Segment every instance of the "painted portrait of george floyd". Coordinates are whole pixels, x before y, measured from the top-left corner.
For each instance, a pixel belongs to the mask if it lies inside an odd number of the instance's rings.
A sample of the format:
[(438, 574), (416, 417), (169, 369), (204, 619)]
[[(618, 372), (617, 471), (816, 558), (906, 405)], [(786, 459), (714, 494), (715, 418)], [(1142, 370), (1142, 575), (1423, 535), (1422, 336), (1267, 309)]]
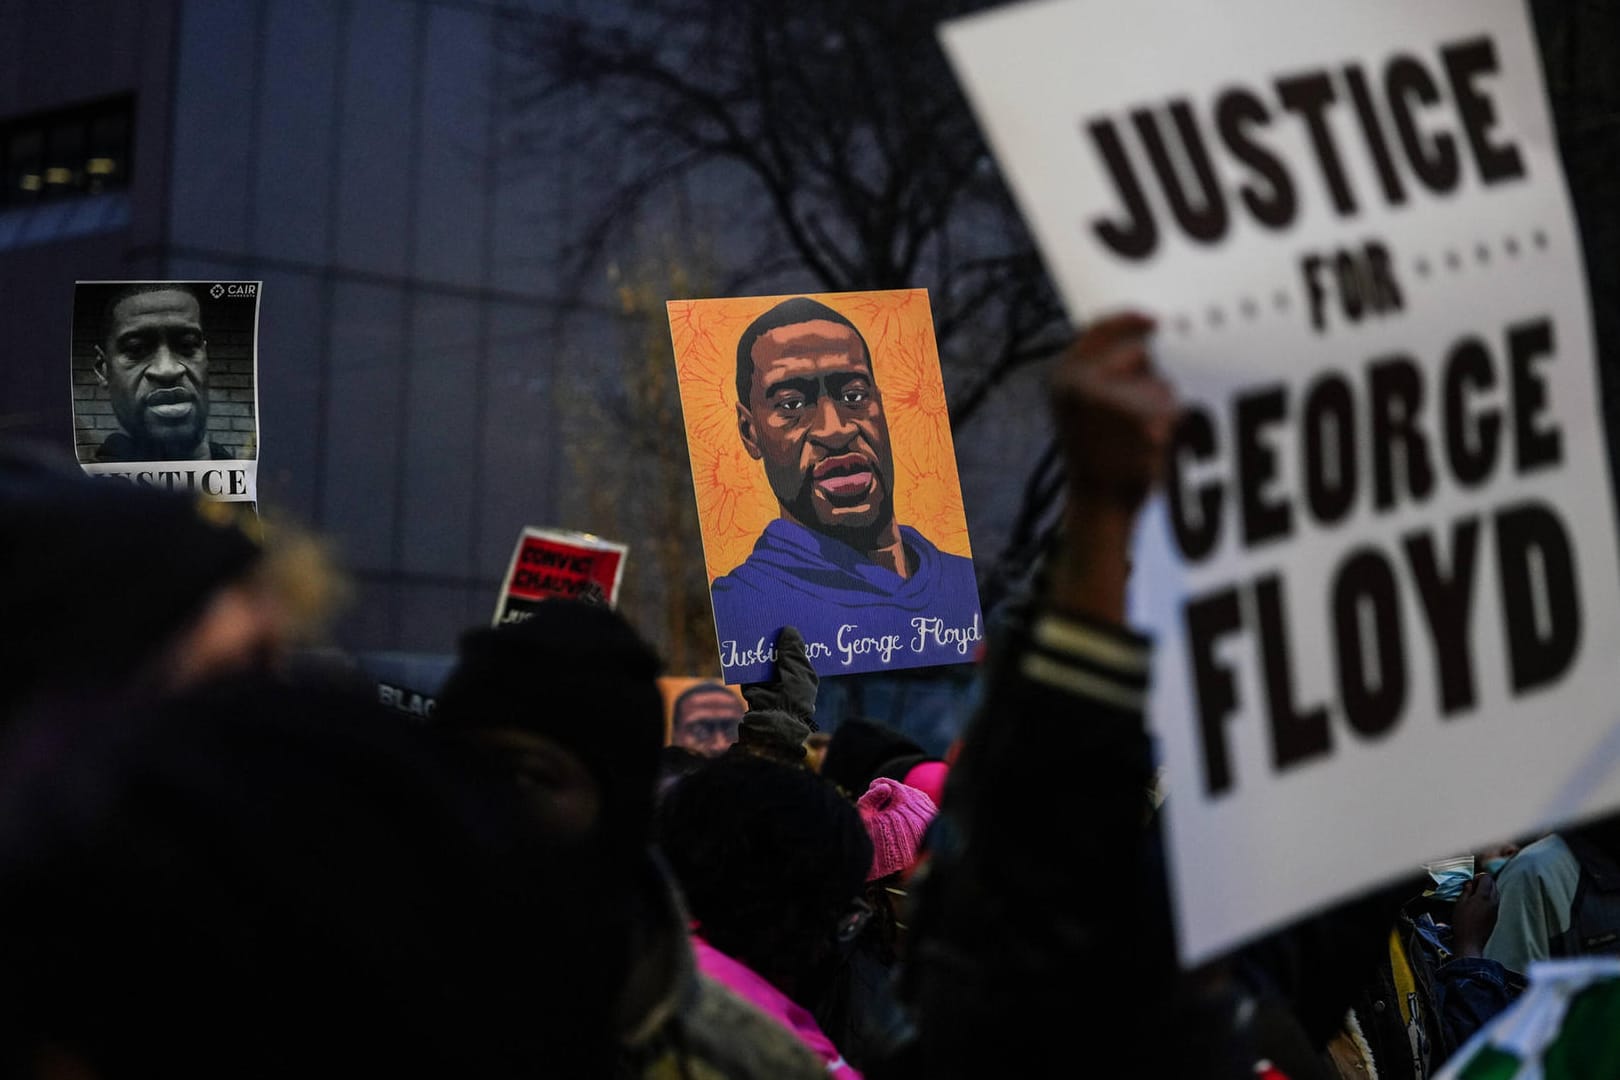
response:
[(256, 342), (260, 282), (141, 281), (76, 283), (72, 343), (72, 386), (76, 451), (88, 473), (120, 476), (136, 483), (182, 489), (210, 497), (252, 501), (258, 453)]
[(726, 683), (762, 681), (774, 670), (776, 636), (784, 624), (799, 627), (818, 674), (839, 675), (971, 661), (982, 636), (982, 619), (928, 298), (925, 289), (674, 301), (668, 307), (721, 660)]

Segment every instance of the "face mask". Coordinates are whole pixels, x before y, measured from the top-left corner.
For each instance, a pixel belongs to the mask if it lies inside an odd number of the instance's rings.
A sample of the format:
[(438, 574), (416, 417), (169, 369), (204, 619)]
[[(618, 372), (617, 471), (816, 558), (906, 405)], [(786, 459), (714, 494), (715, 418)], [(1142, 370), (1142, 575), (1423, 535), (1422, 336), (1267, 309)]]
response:
[(1450, 901), (1459, 898), (1464, 886), (1474, 877), (1474, 860), (1472, 855), (1441, 860), (1424, 866), (1435, 883), (1433, 894), (1437, 899)]
[(1501, 871), (1510, 860), (1510, 857), (1494, 857), (1486, 861), (1483, 870), (1494, 878), (1499, 875)]

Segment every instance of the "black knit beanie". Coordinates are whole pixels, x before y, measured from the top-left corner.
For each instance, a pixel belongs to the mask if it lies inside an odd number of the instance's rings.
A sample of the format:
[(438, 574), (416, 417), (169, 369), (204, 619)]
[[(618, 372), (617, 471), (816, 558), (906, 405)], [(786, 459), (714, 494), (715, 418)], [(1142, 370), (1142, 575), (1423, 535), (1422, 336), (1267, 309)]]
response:
[(899, 732), (870, 720), (852, 719), (840, 724), (831, 737), (820, 773), (856, 798), (865, 793), (872, 780), (881, 775), (900, 781), (911, 767), (931, 759), (919, 745)]
[(872, 843), (854, 806), (822, 778), (806, 769), (748, 755), (726, 755), (687, 777), (671, 790), (659, 812), (659, 842), (685, 894), (703, 936), (720, 951), (742, 961), (770, 980), (802, 978), (832, 938), (839, 914), (861, 892), (872, 860)]
[(434, 722), (446, 727), (465, 730), (508, 728), (531, 732), (553, 740), (578, 757), (601, 787), (604, 825), (620, 841), (640, 845), (649, 833), (664, 726), (662, 698), (656, 680), (662, 668), (658, 657), (621, 615), (603, 606), (568, 600), (549, 600), (538, 605), (526, 621), (468, 632), (460, 642), (460, 659), (439, 696)]

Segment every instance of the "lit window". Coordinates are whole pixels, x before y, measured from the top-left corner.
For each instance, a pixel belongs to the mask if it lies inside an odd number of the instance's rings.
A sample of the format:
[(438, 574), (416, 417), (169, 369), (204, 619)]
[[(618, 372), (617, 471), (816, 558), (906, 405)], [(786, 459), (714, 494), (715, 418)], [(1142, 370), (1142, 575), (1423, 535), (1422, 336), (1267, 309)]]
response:
[(0, 206), (21, 204), (127, 187), (130, 173), (133, 98), (124, 96), (86, 105), (0, 121)]

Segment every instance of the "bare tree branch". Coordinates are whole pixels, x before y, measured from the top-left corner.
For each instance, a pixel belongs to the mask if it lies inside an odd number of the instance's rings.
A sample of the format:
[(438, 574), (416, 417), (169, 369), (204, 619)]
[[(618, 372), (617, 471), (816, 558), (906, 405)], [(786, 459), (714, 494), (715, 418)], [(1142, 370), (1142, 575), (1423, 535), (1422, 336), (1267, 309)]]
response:
[(912, 287), (932, 289), (940, 353), (974, 387), (957, 403), (956, 422), (966, 422), (1009, 372), (1050, 350), (1048, 339), (1063, 326), (1063, 315), (1005, 188), (986, 167), (989, 157), (936, 41), (938, 20), (985, 5), (982, 0), (958, 0), (922, 9), (906, 0), (826, 0), (793, 8), (758, 0), (643, 0), (568, 19), (514, 15), (508, 50), (518, 70), (507, 114), (516, 132), (547, 121), (566, 102), (586, 103), (605, 119), (604, 138), (618, 138), (629, 165), (622, 179), (607, 185), (568, 249), (581, 281), (593, 261), (605, 262), (628, 221), (646, 212), (656, 197), (698, 172), (737, 184), (740, 204), (750, 187), (762, 195), (745, 227), (764, 230), (753, 266), (739, 266), (727, 276), (741, 282), (799, 270), (827, 291)]

